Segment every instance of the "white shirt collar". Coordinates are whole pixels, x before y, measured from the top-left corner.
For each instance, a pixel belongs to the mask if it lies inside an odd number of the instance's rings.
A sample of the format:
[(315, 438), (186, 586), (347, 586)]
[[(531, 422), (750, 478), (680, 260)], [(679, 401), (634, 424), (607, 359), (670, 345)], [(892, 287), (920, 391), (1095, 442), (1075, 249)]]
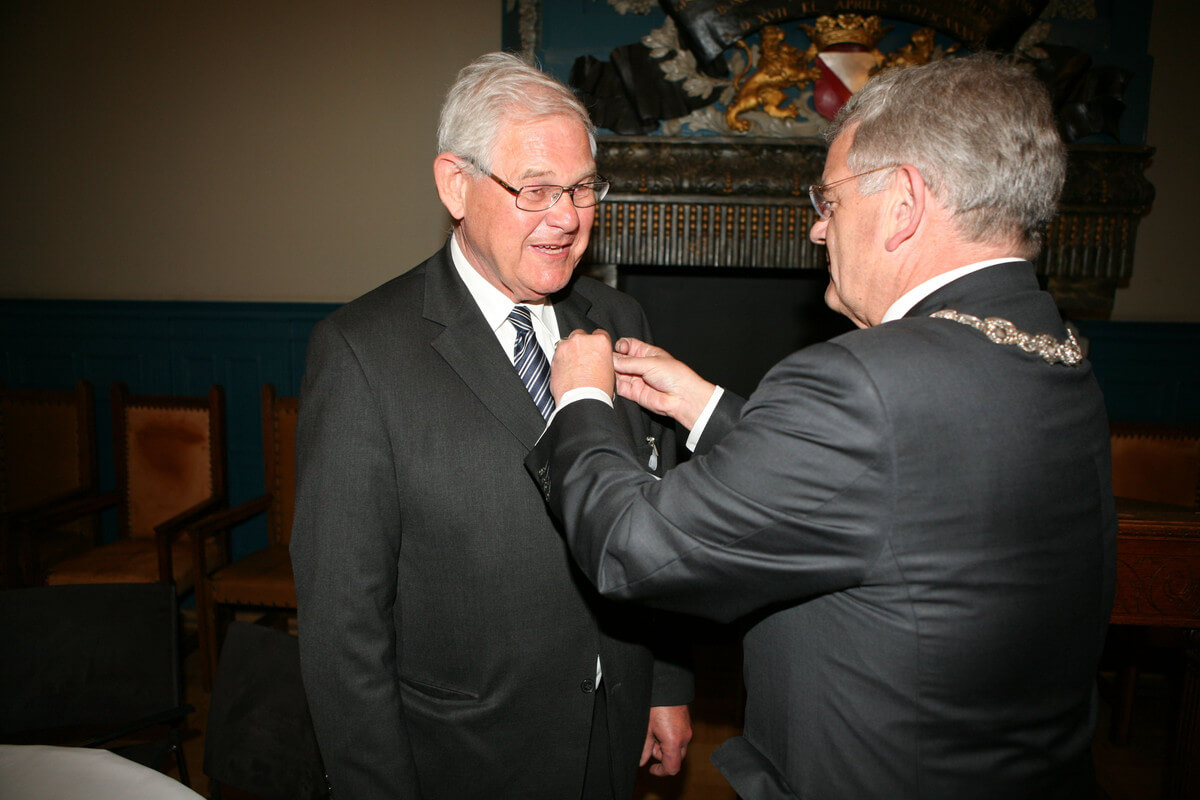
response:
[[(455, 235), (451, 235), (451, 256), (454, 267), (483, 314), (490, 329), (499, 335), (515, 303), (485, 279), (468, 261)], [(524, 304), (530, 309), (539, 341), (549, 341), (551, 347), (559, 338), (556, 319), (551, 303), (548, 299), (544, 304)], [(502, 343), (511, 337), (502, 337)]]
[(918, 285), (901, 296), (886, 311), (880, 324), (903, 318), (916, 304), (937, 290), (962, 277), (985, 268), (999, 264), (1025, 260), (1017, 257), (1006, 257), (977, 262), (942, 273)]

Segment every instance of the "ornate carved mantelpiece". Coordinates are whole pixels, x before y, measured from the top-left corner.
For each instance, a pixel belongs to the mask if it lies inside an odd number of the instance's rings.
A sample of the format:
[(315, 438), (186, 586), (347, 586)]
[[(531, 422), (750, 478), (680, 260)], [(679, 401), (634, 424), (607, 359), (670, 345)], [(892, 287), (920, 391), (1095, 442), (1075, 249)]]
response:
[[(807, 196), (807, 185), (819, 182), (826, 151), (819, 139), (601, 136), (597, 158), (599, 169), (613, 184), (609, 198), (597, 208), (590, 259), (595, 263), (665, 267), (742, 267), (825, 270), (825, 251), (807, 239), (815, 217)], [(1132, 272), (1136, 225), (1152, 204), (1155, 190), (1143, 175), (1154, 149), (1142, 146), (1078, 146), (1070, 147), (1070, 166), (1060, 212), (1047, 232), (1047, 241), (1036, 266), (1065, 313), (1076, 317), (1108, 317), (1117, 287), (1127, 285)]]

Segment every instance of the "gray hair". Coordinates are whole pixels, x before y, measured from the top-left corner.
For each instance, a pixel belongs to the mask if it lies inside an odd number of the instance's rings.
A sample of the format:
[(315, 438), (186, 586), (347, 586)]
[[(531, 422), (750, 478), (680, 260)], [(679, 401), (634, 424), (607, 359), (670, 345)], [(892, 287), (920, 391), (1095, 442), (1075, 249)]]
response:
[(441, 112), (438, 130), (438, 153), (450, 152), (485, 171), (490, 171), (494, 147), (506, 123), (556, 116), (576, 117), (587, 133), (593, 157), (596, 152), (595, 128), (586, 110), (570, 89), (554, 78), (509, 53), (493, 52), (479, 57), (460, 71), (455, 82), (448, 91)]
[[(942, 60), (921, 66), (888, 70), (872, 79), (846, 103), (824, 134), (829, 143), (857, 123), (847, 165), (855, 173), (891, 164), (911, 164), (918, 169), (932, 194), (950, 210), (961, 234), (973, 242), (1021, 242), (1029, 259), (1038, 254), (1044, 229), (1055, 212), (1065, 178), (1066, 153), (1045, 88), (1030, 71), (990, 54)], [(866, 195), (878, 192), (888, 183), (888, 171), (860, 178), (859, 191)]]

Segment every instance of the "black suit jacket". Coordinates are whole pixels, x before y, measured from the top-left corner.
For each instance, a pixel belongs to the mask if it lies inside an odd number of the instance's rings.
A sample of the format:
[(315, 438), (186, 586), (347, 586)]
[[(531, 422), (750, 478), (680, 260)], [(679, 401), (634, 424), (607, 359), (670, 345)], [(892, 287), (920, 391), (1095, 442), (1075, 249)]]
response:
[[(450, 261), (449, 245), (426, 262), (339, 310), (317, 326), (310, 341), (299, 419), (297, 504), (291, 546), (297, 588), (303, 673), (318, 738), (335, 795), (350, 798), (576, 798), (582, 785), (593, 705), (597, 653), (602, 661), (614, 755), (613, 782), (626, 797), (631, 792), (651, 706), (688, 703), (691, 678), (677, 666), (652, 660), (646, 618), (602, 599), (575, 568), (540, 496), (521, 465), (545, 423)], [(648, 334), (642, 310), (632, 299), (583, 277), (553, 300), (561, 330), (604, 328), (615, 336)], [(615, 421), (621, 437), (646, 467), (653, 438), (664, 458), (673, 452), (671, 434), (632, 404), (623, 403)]]
[(850, 333), (790, 355), (770, 371), (748, 402), (727, 395), (702, 435), (697, 456), (656, 481), (640, 476), (634, 455), (619, 446), (614, 414), (598, 401), (582, 401), (563, 409), (527, 462), (567, 530), (568, 541), (580, 565), (608, 597), (633, 598), (722, 620), (745, 619), (745, 735), (724, 745), (713, 758), (743, 798), (1077, 798), (1091, 796), (1095, 673), (1113, 597), (1116, 526), (1111, 494), (1107, 420), (1090, 365), (1054, 365), (954, 321), (929, 318), (936, 309), (1007, 318), (1023, 331), (1067, 337), (1053, 302), (1038, 286), (1031, 264), (1016, 262), (983, 269), (935, 291), (902, 320)]

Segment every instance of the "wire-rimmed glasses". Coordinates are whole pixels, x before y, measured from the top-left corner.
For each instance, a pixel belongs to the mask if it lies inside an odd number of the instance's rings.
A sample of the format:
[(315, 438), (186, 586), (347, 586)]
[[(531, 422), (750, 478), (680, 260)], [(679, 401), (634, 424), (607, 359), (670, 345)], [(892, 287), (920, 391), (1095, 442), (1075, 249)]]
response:
[(527, 185), (517, 188), (510, 185), (491, 172), (484, 171), (486, 175), (515, 197), (516, 208), (532, 212), (548, 210), (555, 205), (564, 193), (570, 195), (573, 205), (577, 208), (593, 207), (605, 197), (611, 184), (600, 176), (594, 180), (582, 182), (571, 186), (544, 184)]
[(825, 184), (817, 185), (809, 185), (808, 190), (810, 200), (820, 220), (829, 219), (833, 210), (829, 200), (825, 196), (826, 190), (838, 185), (869, 174), (887, 169), (895, 168), (898, 164), (888, 164), (860, 173)]

